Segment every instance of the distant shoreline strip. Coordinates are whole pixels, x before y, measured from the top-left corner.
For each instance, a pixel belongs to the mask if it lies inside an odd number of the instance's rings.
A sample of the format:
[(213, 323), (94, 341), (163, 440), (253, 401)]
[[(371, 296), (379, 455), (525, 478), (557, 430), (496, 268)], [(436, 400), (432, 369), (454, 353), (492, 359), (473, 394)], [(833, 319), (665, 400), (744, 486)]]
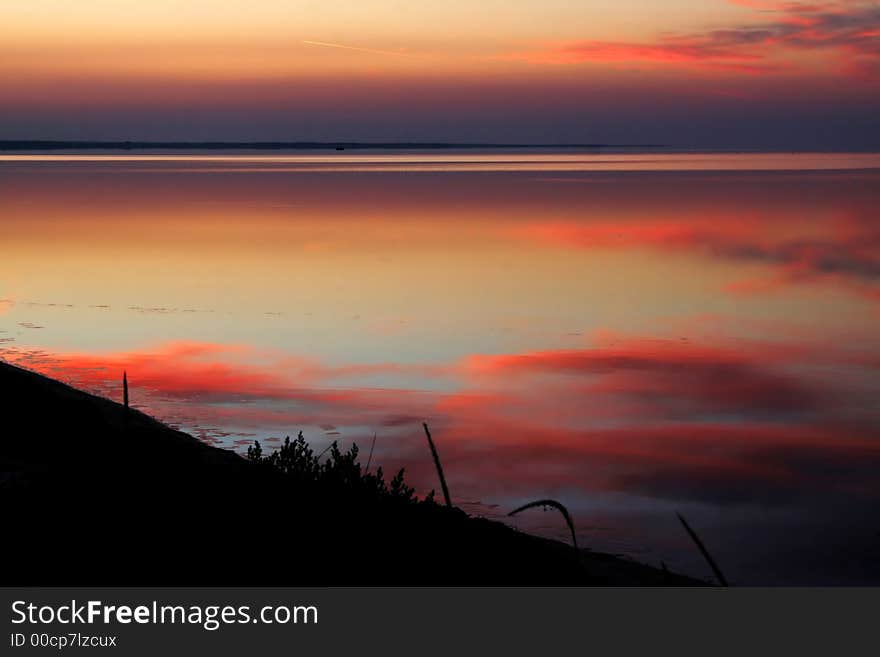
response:
[(106, 150), (299, 150), (462, 150), (495, 149), (501, 150), (522, 149), (590, 150), (605, 149), (658, 149), (667, 147), (660, 145), (638, 144), (533, 144), (483, 143), (415, 142), (312, 142), (308, 141), (286, 142), (244, 142), (210, 141), (191, 142), (183, 141), (77, 141), (33, 140), (0, 140), (0, 151)]

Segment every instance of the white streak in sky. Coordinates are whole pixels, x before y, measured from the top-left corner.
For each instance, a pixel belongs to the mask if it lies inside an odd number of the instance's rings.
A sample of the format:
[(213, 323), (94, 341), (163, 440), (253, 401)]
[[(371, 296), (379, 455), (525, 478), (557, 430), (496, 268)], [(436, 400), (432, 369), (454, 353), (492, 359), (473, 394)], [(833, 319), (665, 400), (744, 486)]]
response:
[(327, 42), (304, 40), (301, 43), (309, 45), (326, 47), (349, 50), (376, 54), (391, 55), (409, 57), (413, 56), (411, 54), (403, 52), (363, 48)]

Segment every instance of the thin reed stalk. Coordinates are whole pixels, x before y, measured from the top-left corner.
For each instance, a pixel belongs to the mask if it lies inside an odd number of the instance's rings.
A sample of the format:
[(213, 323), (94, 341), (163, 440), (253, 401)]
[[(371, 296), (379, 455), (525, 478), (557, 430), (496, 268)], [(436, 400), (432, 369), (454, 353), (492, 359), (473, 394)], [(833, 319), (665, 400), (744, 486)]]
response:
[(368, 473), (370, 466), (376, 441), (376, 434), (375, 431), (372, 439), (371, 446), (365, 470), (365, 473)]
[(441, 464), (436, 447), (434, 443), (430, 432), (427, 423), (423, 422), (424, 429), (432, 454), (439, 477), (445, 501), (447, 507), (452, 507), (451, 500)]
[(721, 586), (725, 587), (729, 586), (728, 582), (717, 564), (697, 534), (690, 526), (685, 519), (680, 513), (676, 513), (678, 518), (693, 541), (713, 571)]
[(123, 397), (124, 405), (126, 412), (129, 410), (129, 393), (127, 377), (127, 371), (124, 371), (123, 378)]

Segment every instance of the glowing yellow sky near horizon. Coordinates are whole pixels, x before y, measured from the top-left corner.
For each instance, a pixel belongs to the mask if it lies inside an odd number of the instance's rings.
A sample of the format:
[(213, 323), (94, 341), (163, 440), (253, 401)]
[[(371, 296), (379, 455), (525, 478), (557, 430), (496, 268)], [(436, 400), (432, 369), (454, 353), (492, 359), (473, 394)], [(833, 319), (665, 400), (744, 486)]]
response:
[(5, 3), (0, 9), (3, 25), (4, 43), (107, 43), (124, 45), (139, 41), (198, 43), (227, 38), (239, 41), (286, 41), (304, 39), (331, 41), (337, 38), (368, 44), (394, 38), (418, 44), (447, 44), (455, 48), (467, 45), (460, 40), (470, 39), (484, 43), (540, 39), (644, 37), (667, 30), (705, 27), (748, 16), (752, 11), (725, 0), (668, 0), (662, 4), (649, 0), (584, 0), (575, 3), (563, 0), (486, 0), (476, 3), (465, 0), (410, 3), (397, 0), (364, 0), (360, 2), (281, 0), (157, 0), (147, 3), (136, 0), (82, 0), (76, 4), (60, 0), (31, 0), (27, 2)]
[(661, 3), (633, 0), (612, 3), (602, 0), (536, 2), (532, 0), (469, 2), (404, 3), (393, 0), (371, 0), (364, 2), (298, 2), (289, 0), (157, 1), (151, 2), (87, 0), (73, 4), (56, 0), (38, 0), (0, 5), (0, 77), (48, 76), (147, 75), (151, 77), (262, 78), (286, 74), (305, 77), (336, 71), (374, 75), (389, 71), (448, 72), (478, 71), (487, 66), (499, 71), (519, 67), (507, 55), (534, 46), (587, 39), (645, 40), (663, 33), (721, 27), (733, 20), (744, 22), (756, 12), (723, 0), (700, 2), (677, 0)]

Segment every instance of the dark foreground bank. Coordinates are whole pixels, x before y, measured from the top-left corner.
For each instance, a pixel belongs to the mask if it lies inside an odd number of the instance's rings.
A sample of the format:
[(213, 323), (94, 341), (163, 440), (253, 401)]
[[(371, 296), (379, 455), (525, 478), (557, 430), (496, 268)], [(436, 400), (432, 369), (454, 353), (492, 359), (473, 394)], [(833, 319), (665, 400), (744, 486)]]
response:
[(383, 489), (344, 454), (330, 455), (339, 468), (319, 477), (284, 474), (276, 463), (256, 462), (210, 446), (138, 412), (20, 368), (0, 363), (0, 506), (4, 527), (2, 585), (211, 585), (605, 585), (694, 585), (703, 583), (610, 555), (572, 549), (570, 545), (521, 533), (498, 522), (469, 517), (459, 509), (415, 500), (389, 478)]

